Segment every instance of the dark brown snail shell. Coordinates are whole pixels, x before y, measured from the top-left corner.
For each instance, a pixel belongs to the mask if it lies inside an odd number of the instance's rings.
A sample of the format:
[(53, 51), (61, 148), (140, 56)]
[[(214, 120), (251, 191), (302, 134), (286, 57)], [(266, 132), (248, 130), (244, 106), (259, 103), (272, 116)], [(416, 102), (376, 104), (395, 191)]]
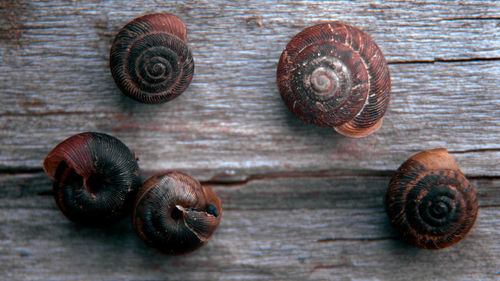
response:
[(333, 127), (337, 132), (350, 137), (364, 137), (377, 130), (381, 125), (383, 116), (389, 104), (391, 83), (389, 71), (383, 54), (378, 46), (367, 34), (356, 28), (339, 22), (331, 22), (311, 26), (298, 33), (287, 45), (280, 58), (277, 70), (277, 81), (280, 93), (285, 103), (291, 111), (301, 119), (315, 125)]
[(125, 144), (116, 138), (102, 133), (87, 132), (71, 136), (59, 144), (48, 154), (43, 163), (44, 170), (53, 180), (53, 191), (55, 200), (59, 208), (68, 219), (77, 223), (85, 225), (97, 226), (115, 222), (121, 219), (130, 212), (134, 199), (140, 184), (138, 165), (134, 155)]
[(416, 247), (427, 249), (441, 249), (452, 245), (465, 237), (472, 227), (476, 219), (478, 210), (478, 204), (475, 187), (467, 180), (452, 157), (448, 154), (447, 150), (441, 148), (418, 153), (402, 164), (392, 179), (386, 196), (387, 212), (395, 231), (400, 234), (403, 240)]
[(186, 27), (178, 17), (165, 13), (159, 13), (139, 17), (124, 26), (115, 37), (110, 53), (110, 66), (112, 75), (117, 85), (124, 94), (138, 101), (145, 103), (164, 103), (180, 95), (188, 86), (192, 79), (194, 71), (194, 61), (186, 41)]
[(140, 189), (133, 209), (132, 224), (138, 235), (147, 245), (167, 254), (176, 255), (188, 253), (200, 247), (206, 243), (215, 231), (220, 222), (222, 213), (222, 206), (220, 200), (210, 188), (202, 186), (199, 182), (191, 177), (179, 172), (166, 172), (152, 177), (146, 181)]

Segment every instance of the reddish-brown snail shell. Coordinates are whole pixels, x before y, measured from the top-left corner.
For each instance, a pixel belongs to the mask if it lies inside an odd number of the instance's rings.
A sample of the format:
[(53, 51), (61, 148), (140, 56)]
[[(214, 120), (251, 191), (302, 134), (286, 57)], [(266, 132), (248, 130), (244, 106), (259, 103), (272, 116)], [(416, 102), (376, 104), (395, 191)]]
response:
[(441, 249), (452, 245), (465, 237), (472, 227), (477, 217), (478, 207), (475, 188), (465, 177), (452, 157), (448, 154), (446, 149), (435, 149), (416, 154), (402, 164), (392, 179), (386, 196), (387, 212), (395, 231), (400, 234), (403, 240), (416, 247), (428, 249)]
[(134, 155), (125, 144), (116, 138), (102, 133), (87, 132), (72, 136), (57, 145), (47, 156), (44, 160), (43, 165), (45, 172), (54, 180), (53, 187), (54, 198), (59, 208), (68, 219), (80, 224), (96, 226), (116, 222), (128, 214), (131, 209), (135, 196), (140, 184), (138, 164)]
[(186, 36), (186, 27), (178, 17), (165, 13), (157, 13), (137, 18), (124, 26), (115, 37), (110, 53), (110, 66), (112, 75), (117, 85), (124, 94), (143, 103), (164, 103), (176, 97), (186, 90), (192, 79), (194, 71), (194, 63), (192, 55), (187, 45)]
[(206, 243), (215, 231), (220, 222), (222, 213), (222, 206), (220, 200), (210, 188), (202, 186), (199, 182), (191, 177), (179, 172), (166, 172), (152, 177), (146, 181), (140, 189), (133, 210), (133, 226), (140, 238), (149, 246), (167, 254), (176, 255), (187, 253), (199, 248)]
[(298, 33), (287, 45), (280, 58), (277, 70), (277, 81), (280, 93), (285, 103), (292, 112), (304, 121), (315, 125), (333, 127), (337, 132), (350, 137), (364, 137), (375, 131), (380, 127), (390, 99), (390, 74), (383, 54), (374, 41), (365, 33), (354, 27), (337, 22), (331, 22), (311, 26)]

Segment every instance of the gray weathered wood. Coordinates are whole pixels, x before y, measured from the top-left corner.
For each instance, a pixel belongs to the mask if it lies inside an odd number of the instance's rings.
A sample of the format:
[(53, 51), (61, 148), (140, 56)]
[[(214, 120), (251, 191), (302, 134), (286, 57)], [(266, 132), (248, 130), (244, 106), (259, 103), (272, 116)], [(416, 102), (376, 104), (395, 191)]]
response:
[[(139, 104), (124, 97), (115, 86), (108, 69), (108, 55), (110, 43), (117, 30), (130, 19), (152, 9), (147, 3), (140, 12), (128, 7), (116, 7), (112, 1), (106, 5), (83, 3), (81, 7), (62, 3), (31, 3), (22, 9), (16, 3), (5, 11), (16, 16), (6, 25), (13, 37), (1, 47), (0, 86), (4, 106), (0, 111), (2, 148), (10, 152), (2, 154), (3, 166), (39, 167), (44, 156), (57, 142), (79, 131), (96, 130), (114, 134), (138, 152), (144, 169), (185, 168), (200, 168), (225, 169), (261, 166), (266, 168), (281, 169), (285, 166), (320, 168), (326, 165), (346, 165), (350, 168), (394, 169), (410, 154), (420, 150), (442, 146), (454, 151), (465, 172), (476, 175), (500, 175), (499, 167), (493, 159), (500, 159), (500, 112), (500, 98), (497, 91), (500, 66), (498, 61), (415, 63), (391, 65), (393, 88), (392, 102), (380, 132), (362, 140), (344, 139), (329, 129), (311, 127), (291, 115), (281, 101), (275, 84), (275, 69), (280, 54), (289, 39), (304, 26), (326, 20), (325, 15), (357, 25), (369, 32), (380, 45), (389, 61), (404, 62), (485, 58), (499, 58), (500, 46), (495, 18), (499, 3), (446, 4), (440, 11), (435, 5), (422, 5), (418, 10), (413, 4), (403, 3), (385, 6), (359, 4), (351, 8), (359, 13), (358, 17), (347, 16), (344, 11), (346, 3), (329, 5), (286, 3), (275, 7), (270, 2), (260, 9), (252, 5), (226, 5), (201, 2), (187, 3), (178, 7), (159, 6), (154, 9), (173, 11), (187, 22), (189, 39), (196, 61), (196, 74), (190, 88), (179, 98), (167, 104), (155, 106)], [(245, 20), (248, 15), (261, 15), (262, 27)], [(298, 9), (302, 11), (299, 18), (289, 16)], [(388, 18), (392, 14), (400, 14), (399, 20)], [(374, 21), (380, 13), (388, 16)], [(411, 16), (411, 21), (401, 21)]]
[[(78, 105), (90, 103), (89, 95), (97, 96), (101, 93), (75, 92), (71, 94), (75, 101), (73, 112), (48, 114), (38, 111), (47, 109), (45, 105), (31, 113), (2, 116), (0, 120), (3, 124), (2, 138), (3, 148), (10, 151), (2, 157), (5, 166), (18, 166), (41, 167), (41, 161), (54, 145), (73, 134), (83, 131), (95, 130), (109, 133), (118, 137), (138, 153), (143, 169), (206, 168), (219, 170), (245, 168), (270, 168), (282, 170), (288, 167), (308, 169), (320, 169), (339, 166), (357, 169), (383, 170), (395, 169), (410, 155), (418, 151), (438, 147), (447, 147), (457, 159), (465, 173), (473, 175), (500, 175), (500, 111), (500, 95), (496, 92), (500, 68), (500, 61), (451, 64), (391, 65), (394, 86), (391, 105), (380, 130), (365, 139), (348, 139), (337, 134), (331, 129), (310, 126), (292, 115), (284, 105), (274, 85), (274, 66), (267, 77), (268, 93), (255, 94), (259, 89), (257, 84), (249, 91), (242, 89), (235, 93), (226, 83), (223, 88), (219, 84), (220, 93), (195, 93), (188, 91), (170, 103), (158, 106), (142, 105), (120, 96), (118, 92), (111, 96), (115, 101), (98, 100), (95, 106), (107, 106), (109, 110), (98, 113), (77, 110)], [(16, 105), (28, 104), (28, 111), (35, 107), (30, 102), (17, 97)], [(486, 73), (497, 74), (489, 79)], [(37, 99), (51, 99), (38, 95)]]
[[(231, 211), (226, 213), (224, 220), (214, 237), (205, 247), (186, 257), (165, 257), (145, 247), (132, 232), (127, 222), (105, 230), (89, 229), (78, 229), (64, 219), (57, 210), (39, 210), (35, 212), (24, 209), (9, 211), (2, 209), (0, 214), (11, 218), (6, 223), (12, 224), (8, 232), (2, 232), (2, 240), (0, 261), (5, 272), (4, 279), (53, 280), (83, 279), (90, 280), (102, 279), (177, 280), (251, 280), (299, 280), (308, 279), (321, 280), (348, 278), (362, 280), (371, 279), (375, 276), (383, 280), (406, 280), (409, 274), (413, 280), (437, 279), (442, 280), (498, 280), (498, 265), (499, 247), (486, 243), (490, 238), (500, 235), (496, 210), (481, 210), (477, 224), (466, 240), (454, 247), (440, 251), (421, 251), (409, 247), (385, 233), (388, 227), (385, 213), (360, 210), (318, 210), (298, 209), (282, 211), (272, 210)], [(308, 221), (299, 229), (294, 221), (283, 220), (291, 216), (297, 221)], [(350, 227), (345, 225), (345, 217), (350, 217)]]
[(494, 243), (500, 233), (498, 216), (499, 180), (472, 180), (478, 187), (481, 206), (478, 221), (468, 237), (455, 246), (441, 251), (424, 251), (411, 248), (395, 238), (384, 210), (383, 198), (391, 174), (352, 176), (355, 171), (330, 171), (319, 174), (298, 174), (294, 177), (276, 174), (260, 179), (254, 179), (243, 185), (211, 185), (225, 203), (224, 219), (211, 242), (197, 252), (184, 257), (165, 257), (145, 247), (134, 234), (128, 220), (104, 230), (78, 227), (66, 220), (54, 204), (52, 196), (43, 196), (51, 182), (42, 174), (3, 176), (0, 185), (7, 191), (0, 200), (0, 217), (4, 218), (0, 232), (0, 262), (12, 279), (45, 279), (46, 275), (57, 280), (66, 280), (68, 276), (77, 279), (163, 279), (165, 274), (174, 280), (223, 279), (257, 279), (261, 280), (308, 279), (323, 280), (341, 276), (364, 280), (376, 277), (383, 280), (399, 280), (419, 268), (430, 268), (426, 271), (412, 273), (415, 280), (442, 279), (456, 279), (485, 280), (498, 278), (500, 248)]
[[(496, 280), (500, 279), (500, 98), (500, 3), (496, 1), (242, 1), (26, 1), (0, 0), (0, 244), (0, 280), (7, 280), (327, 280)], [(118, 137), (138, 154), (144, 178), (162, 169), (179, 169), (210, 185), (222, 199), (224, 210), (222, 222), (213, 239), (199, 251), (183, 257), (167, 257), (145, 247), (133, 233), (128, 220), (103, 230), (77, 227), (64, 218), (53, 202), (50, 182), (41, 169), (42, 160), (50, 149), (65, 138), (82, 131), (101, 131)], [(304, 27), (329, 20), (339, 20), (366, 30), (380, 46), (389, 62), (393, 86), (391, 103), (380, 131), (364, 139), (347, 139), (326, 128), (317, 128), (300, 121), (286, 109), (277, 91), (275, 73), (279, 57), (287, 42)], [(383, 199), (392, 172), (413, 153), (436, 147), (446, 147), (478, 189), (480, 208), (478, 221), (466, 239), (453, 247), (440, 251), (423, 251), (407, 247), (394, 236), (384, 211)], [(159, 11), (173, 12), (185, 22), (196, 65), (194, 79), (188, 90), (175, 100), (163, 105), (143, 105), (124, 97), (115, 86), (108, 69), (108, 55), (111, 42), (119, 28), (136, 16)]]

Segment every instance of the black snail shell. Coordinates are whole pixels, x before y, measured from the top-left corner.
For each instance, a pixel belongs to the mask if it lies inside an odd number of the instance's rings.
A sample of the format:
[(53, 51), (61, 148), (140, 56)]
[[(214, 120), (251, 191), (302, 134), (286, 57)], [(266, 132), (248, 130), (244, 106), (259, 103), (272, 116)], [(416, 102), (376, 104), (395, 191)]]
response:
[(199, 248), (206, 243), (215, 231), (221, 220), (222, 210), (221, 201), (210, 188), (202, 186), (198, 181), (180, 172), (166, 172), (152, 177), (143, 184), (136, 199), (132, 217), (133, 221), (133, 226), (140, 238), (149, 246), (167, 254), (176, 255), (187, 253)]
[(416, 247), (428, 249), (441, 249), (452, 245), (465, 237), (472, 227), (476, 219), (478, 210), (478, 204), (475, 187), (467, 180), (452, 157), (447, 153), (446, 149), (435, 149), (416, 154), (402, 164), (391, 181), (386, 196), (387, 212), (394, 228), (401, 236), (403, 240)]
[(143, 16), (135, 19), (123, 27), (115, 37), (110, 53), (110, 66), (112, 75), (117, 85), (124, 94), (143, 103), (164, 103), (180, 95), (188, 86), (192, 79), (194, 71), (194, 61), (186, 41), (186, 27), (180, 19), (173, 15), (165, 13), (159, 13)]
[(337, 132), (350, 137), (364, 137), (377, 130), (381, 125), (383, 116), (389, 104), (391, 83), (389, 71), (383, 54), (378, 46), (367, 34), (356, 28), (339, 22), (331, 22), (311, 26), (298, 33), (287, 45), (280, 58), (277, 71), (277, 81), (280, 93), (285, 103), (292, 112), (304, 121), (315, 125), (333, 127)]
[(44, 170), (53, 180), (53, 194), (58, 207), (67, 218), (76, 223), (95, 226), (116, 222), (128, 214), (131, 209), (135, 196), (140, 184), (138, 164), (134, 155), (125, 144), (116, 138), (102, 133), (87, 132), (71, 136), (56, 146), (45, 158), (43, 164)]

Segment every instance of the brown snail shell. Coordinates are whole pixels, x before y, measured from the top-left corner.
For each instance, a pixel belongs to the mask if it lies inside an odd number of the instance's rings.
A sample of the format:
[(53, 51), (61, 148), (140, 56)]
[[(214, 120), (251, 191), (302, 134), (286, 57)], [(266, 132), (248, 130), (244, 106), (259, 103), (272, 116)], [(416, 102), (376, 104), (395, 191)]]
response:
[(357, 138), (367, 136), (379, 128), (389, 103), (391, 86), (389, 70), (381, 50), (367, 34), (356, 28), (339, 22), (331, 22), (311, 26), (298, 33), (287, 45), (280, 58), (277, 70), (277, 81), (280, 93), (285, 103), (291, 111), (301, 119), (315, 125), (332, 127), (338, 132), (346, 136)]
[(115, 37), (110, 53), (110, 66), (112, 75), (117, 85), (124, 94), (143, 103), (164, 103), (180, 95), (188, 86), (192, 79), (194, 71), (194, 61), (186, 41), (186, 27), (178, 17), (165, 13), (157, 13), (143, 16), (135, 19), (123, 27)]
[(402, 164), (390, 182), (386, 197), (387, 210), (391, 223), (396, 231), (407, 242), (415, 247), (429, 249), (441, 249), (452, 245), (465, 237), (472, 227), (476, 219), (478, 210), (478, 204), (475, 187), (467, 180), (452, 157), (448, 154), (446, 149), (441, 148), (418, 153)]
[(221, 201), (211, 189), (203, 186), (193, 178), (180, 172), (166, 172), (152, 177), (146, 181), (140, 189), (133, 209), (132, 224), (139, 237), (149, 246), (167, 254), (176, 255), (183, 254), (193, 251), (206, 243), (215, 231), (221, 220), (222, 210)]
[(53, 180), (53, 191), (56, 204), (65, 216), (70, 220), (80, 224), (96, 226), (116, 222), (128, 214), (131, 209), (136, 193), (140, 185), (139, 170), (135, 156), (126, 145), (114, 137), (101, 133), (87, 132), (72, 136), (57, 145), (44, 159), (43, 166), (45, 171)]

